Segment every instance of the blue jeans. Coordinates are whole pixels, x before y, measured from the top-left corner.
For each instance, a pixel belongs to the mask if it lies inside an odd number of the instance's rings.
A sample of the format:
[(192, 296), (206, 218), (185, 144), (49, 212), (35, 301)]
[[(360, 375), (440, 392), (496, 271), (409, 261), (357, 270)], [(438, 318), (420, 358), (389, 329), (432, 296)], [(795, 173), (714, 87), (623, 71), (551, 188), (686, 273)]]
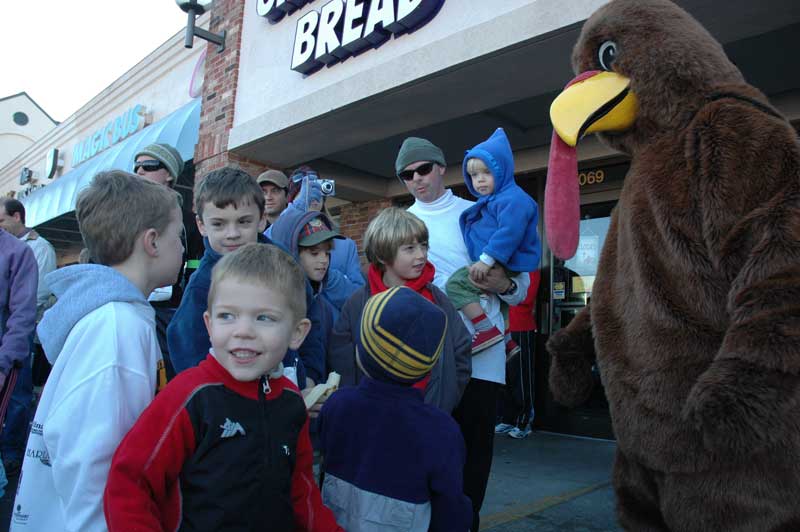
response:
[(9, 402), (2, 434), (0, 438), (0, 452), (6, 461), (22, 461), (28, 436), (33, 397), (32, 370), (32, 358), (30, 354), (22, 363), (22, 367), (18, 370), (17, 380)]

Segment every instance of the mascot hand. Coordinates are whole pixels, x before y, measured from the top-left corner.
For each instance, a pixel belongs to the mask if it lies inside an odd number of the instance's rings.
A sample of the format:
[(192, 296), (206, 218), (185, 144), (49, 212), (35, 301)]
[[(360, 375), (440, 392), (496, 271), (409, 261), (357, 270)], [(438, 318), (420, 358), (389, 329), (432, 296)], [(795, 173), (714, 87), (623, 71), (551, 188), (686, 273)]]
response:
[(716, 359), (700, 377), (692, 389), (683, 410), (683, 415), (702, 435), (706, 448), (723, 456), (746, 457), (782, 440), (787, 425), (799, 423), (795, 418), (800, 401), (800, 380), (798, 376), (765, 368), (739, 359)]
[(578, 406), (586, 401), (591, 394), (594, 380), (592, 370), (594, 355), (593, 340), (591, 334), (590, 312), (588, 307), (580, 312), (567, 327), (556, 332), (548, 341), (546, 347), (552, 358), (549, 376), (549, 384), (555, 400), (564, 405), (570, 407)]

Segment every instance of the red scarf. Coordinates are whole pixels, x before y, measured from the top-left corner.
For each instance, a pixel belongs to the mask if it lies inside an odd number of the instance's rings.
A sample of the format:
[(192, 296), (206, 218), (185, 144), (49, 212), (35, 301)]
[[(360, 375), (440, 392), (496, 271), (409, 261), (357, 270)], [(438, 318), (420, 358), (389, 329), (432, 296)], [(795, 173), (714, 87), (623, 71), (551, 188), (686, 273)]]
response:
[[(421, 275), (415, 279), (409, 279), (405, 281), (404, 285), (412, 289), (430, 301), (435, 304), (432, 291), (427, 286), (434, 281), (435, 267), (428, 261), (423, 268)], [(370, 290), (370, 295), (374, 295), (390, 289), (383, 281), (383, 273), (374, 264), (370, 264), (368, 272), (368, 279)], [(430, 379), (430, 373), (412, 386), (424, 392)]]
[[(427, 299), (435, 304), (432, 292), (427, 286), (433, 282), (435, 271), (435, 267), (429, 262), (426, 263), (421, 274), (417, 279), (409, 279), (405, 281), (404, 285), (414, 290)], [(375, 265), (370, 264), (368, 272), (368, 278), (370, 289), (370, 295), (375, 295), (389, 289), (383, 282), (383, 273)]]

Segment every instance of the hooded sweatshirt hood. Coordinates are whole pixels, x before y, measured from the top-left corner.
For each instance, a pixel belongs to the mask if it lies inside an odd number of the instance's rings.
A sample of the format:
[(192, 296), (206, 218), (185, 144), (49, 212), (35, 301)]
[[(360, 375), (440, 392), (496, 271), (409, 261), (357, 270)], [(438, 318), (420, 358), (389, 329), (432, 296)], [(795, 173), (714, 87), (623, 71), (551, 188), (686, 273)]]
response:
[[(301, 232), (306, 224), (316, 218), (320, 218), (328, 227), (333, 228), (334, 224), (324, 213), (312, 210), (304, 212), (292, 207), (288, 207), (281, 215), (272, 226), (271, 233), (271, 238), (273, 242), (289, 252), (299, 264), (300, 260), (299, 255), (300, 248), (298, 244)], [(322, 281), (318, 292), (322, 290), (327, 281), (330, 270), (330, 265)]]
[(37, 329), (45, 353), (50, 363), (55, 363), (70, 332), (77, 322), (93, 311), (110, 302), (119, 302), (140, 303), (150, 308), (144, 295), (132, 282), (111, 267), (94, 264), (73, 265), (54, 271), (46, 276), (47, 283), (57, 298), (56, 304), (46, 312)]
[[(477, 202), (462, 212), (459, 219), (461, 229), (470, 259), (477, 262), (484, 255), (500, 263), (510, 271), (525, 272), (538, 270), (541, 253), (541, 246), (538, 235), (538, 207), (534, 200), (515, 183), (513, 155), (509, 142), (502, 128), (498, 128), (490, 138), (466, 152), (463, 168), (465, 182), (470, 191), (478, 198)], [(495, 186), (493, 193), (483, 196), (478, 195), (472, 185), (472, 181), (467, 172), (467, 163), (470, 158), (477, 158), (484, 162), (494, 176)]]
[[(466, 151), (462, 169), (465, 183), (468, 189), (479, 201), (488, 201), (488, 198), (514, 185), (514, 163), (512, 149), (503, 128), (497, 128), (493, 134), (485, 141)], [(480, 195), (473, 187), (472, 180), (467, 171), (467, 161), (473, 157), (483, 161), (494, 177), (495, 183), (494, 193), (485, 196)]]

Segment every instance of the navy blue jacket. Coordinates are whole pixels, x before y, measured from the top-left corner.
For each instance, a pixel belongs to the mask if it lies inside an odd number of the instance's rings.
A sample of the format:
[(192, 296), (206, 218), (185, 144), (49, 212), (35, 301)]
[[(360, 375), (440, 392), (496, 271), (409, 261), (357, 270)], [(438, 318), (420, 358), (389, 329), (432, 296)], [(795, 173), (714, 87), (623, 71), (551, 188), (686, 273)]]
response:
[[(209, 337), (202, 316), (207, 308), (208, 294), (210, 287), (212, 269), (222, 256), (211, 248), (208, 240), (204, 238), (205, 252), (196, 271), (192, 274), (186, 287), (180, 304), (167, 329), (167, 338), (170, 358), (176, 373), (195, 366), (205, 359), (211, 347)], [(300, 348), (299, 359), (297, 352), (289, 350), (283, 361), (284, 366), (296, 366), (299, 388), (304, 388), (306, 374), (317, 382), (322, 377), (325, 361), (325, 354), (320, 325), (319, 308), (315, 301), (310, 285), (307, 284), (307, 316), (312, 325), (307, 337)], [(260, 234), (258, 242), (277, 245)]]
[[(332, 284), (341, 295), (348, 299), (357, 288), (346, 280), (341, 272), (335, 271), (329, 266), (328, 271), (322, 281), (315, 287), (307, 280), (312, 292), (315, 303), (319, 310), (320, 332), (324, 351), (327, 359), (327, 349), (333, 325), (338, 315), (338, 311), (326, 296), (330, 290)], [(271, 236), (273, 243), (286, 250), (299, 262), (299, 253), (300, 249), (298, 243), (303, 227), (313, 219), (318, 218), (322, 219), (329, 227), (333, 226), (331, 220), (322, 212), (310, 210), (305, 212), (294, 208), (287, 208), (271, 227)], [(314, 379), (318, 383), (326, 380), (328, 369), (326, 364), (324, 368), (322, 381)], [(334, 245), (335, 246), (344, 239), (336, 239)], [(345, 288), (345, 282), (353, 288)]]
[[(461, 213), (460, 224), (465, 243), (471, 260), (476, 262), (483, 252), (511, 270), (517, 272), (530, 272), (538, 269), (541, 255), (541, 243), (538, 233), (538, 207), (535, 201), (516, 184), (514, 177), (514, 162), (510, 144), (502, 128), (498, 128), (490, 138), (466, 152), (463, 165), (464, 180), (470, 192), (477, 198), (477, 202)], [(479, 195), (472, 185), (472, 181), (467, 171), (467, 161), (473, 157), (482, 160), (493, 174), (495, 182), (494, 193), (484, 196)]]
[(359, 523), (364, 516), (357, 512), (370, 513), (370, 508), (403, 507), (403, 512), (374, 512), (373, 516), (395, 520), (406, 517), (400, 514), (430, 514), (430, 525), (412, 526), (410, 522), (378, 522), (394, 530), (413, 530), (467, 532), (472, 521), (472, 504), (463, 492), (462, 472), (465, 461), (465, 445), (459, 428), (452, 417), (432, 405), (424, 404), (421, 392), (415, 388), (380, 381), (366, 377), (357, 386), (338, 389), (324, 404), (319, 419), (320, 448), (324, 457), (325, 479), (323, 486), (323, 501), (334, 513), (340, 526), (350, 531), (348, 524)]
[(350, 238), (336, 239), (331, 255), (329, 279), (323, 296), (332, 306), (335, 311), (333, 320), (334, 324), (342, 308), (351, 295), (360, 287), (365, 286), (366, 282), (361, 270), (356, 243)]

